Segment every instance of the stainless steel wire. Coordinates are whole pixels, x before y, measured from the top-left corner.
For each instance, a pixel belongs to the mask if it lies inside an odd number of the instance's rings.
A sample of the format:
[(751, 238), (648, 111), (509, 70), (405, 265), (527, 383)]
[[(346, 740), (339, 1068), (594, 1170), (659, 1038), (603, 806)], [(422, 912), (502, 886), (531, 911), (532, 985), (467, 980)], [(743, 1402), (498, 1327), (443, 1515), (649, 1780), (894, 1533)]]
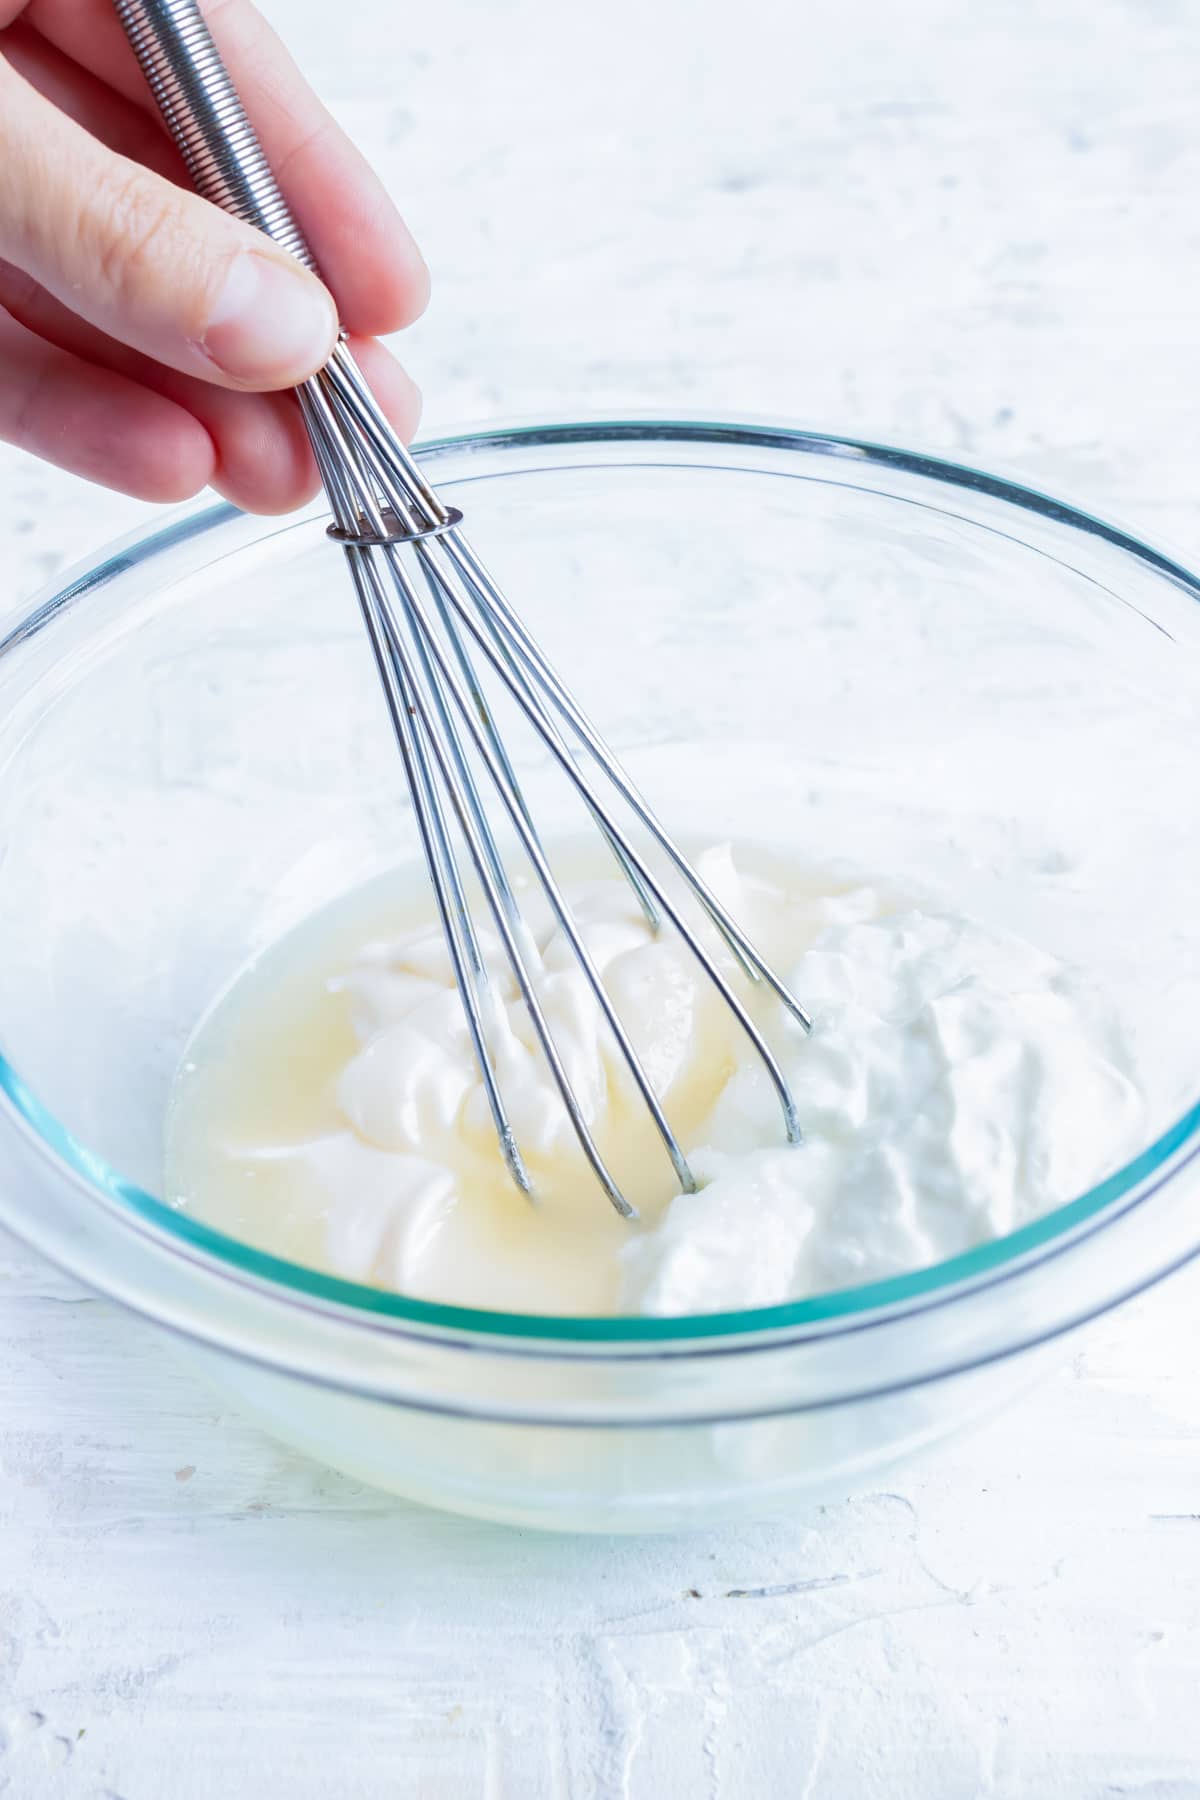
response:
[[(465, 848), (479, 893), (582, 1151), (614, 1208), (627, 1217), (634, 1211), (599, 1150), (538, 993), (541, 957), (517, 899), (480, 784), (483, 779), (506, 818), (549, 910), (579, 963), (614, 1046), (651, 1117), (679, 1188), (691, 1192), (696, 1182), (636, 1047), (611, 997), (543, 846), (487, 695), (482, 668), (509, 697), (576, 791), (628, 882), (652, 930), (673, 927), (752, 1045), (776, 1092), (788, 1141), (801, 1141), (796, 1105), (776, 1054), (718, 962), (614, 809), (619, 801), (665, 858), (749, 982), (764, 985), (807, 1032), (809, 1016), (675, 843), (542, 652), (461, 531), (462, 515), (438, 496), (386, 420), (343, 340), (326, 366), (297, 392), (333, 518), (328, 534), (342, 545), (407, 781), (439, 917), (501, 1152), (519, 1189), (533, 1188), (506, 1110), (494, 1044), (505, 1024), (456, 844)], [(260, 229), (315, 271), (316, 263), (279, 191), (195, 0), (113, 0), (163, 116), (201, 193)]]

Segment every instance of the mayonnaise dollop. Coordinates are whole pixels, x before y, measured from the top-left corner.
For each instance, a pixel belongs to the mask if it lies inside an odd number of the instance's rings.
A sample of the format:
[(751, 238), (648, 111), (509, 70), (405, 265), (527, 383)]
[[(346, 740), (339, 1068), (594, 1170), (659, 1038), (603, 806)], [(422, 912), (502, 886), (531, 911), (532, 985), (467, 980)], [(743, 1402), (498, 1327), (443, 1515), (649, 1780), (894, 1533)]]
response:
[(880, 888), (822, 879), (719, 846), (698, 858), (701, 871), (815, 1018), (808, 1038), (762, 990), (748, 1000), (794, 1091), (805, 1142), (787, 1145), (777, 1094), (755, 1049), (672, 929), (653, 936), (626, 884), (609, 874), (568, 884), (590, 950), (697, 1177), (698, 1191), (684, 1195), (567, 941), (548, 914), (529, 906), (539, 997), (592, 1132), (640, 1216), (618, 1219), (587, 1168), (514, 983), (497, 959), (489, 1006), (497, 1075), (536, 1193), (522, 1197), (505, 1172), (440, 930), (406, 917), (401, 884), (341, 902), (301, 928), (243, 975), (197, 1033), (180, 1075), (170, 1118), (166, 1180), (174, 1203), (280, 1256), (427, 1299), (542, 1313), (697, 1313), (766, 1305), (911, 1269), (965, 1251), (1071, 1199), (1134, 1153), (1144, 1136), (1143, 1099), (1120, 1033), (1084, 977), (1021, 939), (980, 922), (894, 901)]

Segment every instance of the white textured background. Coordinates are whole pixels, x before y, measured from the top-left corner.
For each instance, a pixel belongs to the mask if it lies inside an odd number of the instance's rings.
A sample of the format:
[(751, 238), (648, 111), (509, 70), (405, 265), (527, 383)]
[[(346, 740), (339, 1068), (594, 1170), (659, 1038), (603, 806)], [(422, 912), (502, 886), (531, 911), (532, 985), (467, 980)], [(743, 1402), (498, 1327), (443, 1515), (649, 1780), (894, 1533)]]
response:
[[(1074, 1342), (1062, 1372), (1010, 1417), (880, 1491), (764, 1527), (688, 1541), (572, 1541), (509, 1533), (410, 1509), (320, 1471), (216, 1410), (143, 1329), (0, 1239), (0, 1793), (14, 1800), (462, 1800), (610, 1800), (922, 1800), (1200, 1796), (1200, 1275), (1183, 1275)], [(393, 0), (274, 0), (271, 13), (403, 202), (435, 269), (435, 302), (408, 347), (432, 428), (484, 416), (676, 406), (687, 414), (762, 412), (997, 463), (1200, 554), (1200, 9), (1190, 0), (874, 0), (847, 7), (698, 0), (462, 0), (435, 9)], [(93, 492), (0, 448), (0, 612), (148, 509)]]

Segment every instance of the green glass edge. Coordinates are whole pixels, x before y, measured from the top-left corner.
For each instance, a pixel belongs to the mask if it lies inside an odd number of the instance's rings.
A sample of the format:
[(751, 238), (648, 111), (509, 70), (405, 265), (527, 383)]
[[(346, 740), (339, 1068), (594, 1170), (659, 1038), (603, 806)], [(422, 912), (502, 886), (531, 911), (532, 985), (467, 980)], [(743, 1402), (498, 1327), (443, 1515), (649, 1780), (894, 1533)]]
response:
[(312, 1298), (388, 1318), (449, 1330), (575, 1342), (644, 1343), (742, 1334), (815, 1324), (908, 1302), (989, 1273), (1084, 1224), (1159, 1171), (1200, 1129), (1200, 1102), (1125, 1167), (1080, 1196), (1014, 1232), (955, 1257), (897, 1277), (771, 1307), (728, 1313), (636, 1318), (516, 1314), (423, 1301), (309, 1269), (242, 1243), (172, 1208), (111, 1170), (101, 1159), (85, 1149), (37, 1099), (0, 1054), (0, 1089), (43, 1141), (80, 1176), (156, 1228), (256, 1278), (295, 1289)]
[[(1082, 1195), (1018, 1229), (950, 1259), (899, 1276), (772, 1307), (729, 1313), (629, 1318), (518, 1314), (426, 1302), (316, 1271), (261, 1251), (178, 1212), (115, 1172), (78, 1142), (29, 1090), (0, 1051), (0, 1090), (47, 1146), (78, 1175), (168, 1237), (174, 1237), (256, 1279), (288, 1288), (310, 1298), (385, 1318), (439, 1329), (514, 1338), (633, 1344), (740, 1335), (812, 1325), (904, 1304), (992, 1273), (1088, 1223), (1154, 1175), (1200, 1131), (1200, 1101), (1133, 1160)], [(1004, 498), (1033, 503), (1033, 509), (1096, 531), (1184, 582), (1196, 594), (1197, 578), (1181, 564), (1113, 525), (1037, 490), (958, 463), (884, 445), (754, 421), (685, 421), (648, 418), (518, 426), (436, 437), (413, 447), (417, 454), (489, 446), (521, 439), (559, 443), (674, 431), (710, 443), (717, 436), (779, 445), (822, 444), (991, 490)], [(239, 514), (225, 501), (186, 516), (139, 541), (136, 559), (140, 561)], [(113, 570), (108, 559), (90, 571), (92, 581), (104, 580)], [(132, 557), (126, 548), (112, 563), (127, 568)], [(84, 582), (72, 581), (59, 597), (65, 600)]]

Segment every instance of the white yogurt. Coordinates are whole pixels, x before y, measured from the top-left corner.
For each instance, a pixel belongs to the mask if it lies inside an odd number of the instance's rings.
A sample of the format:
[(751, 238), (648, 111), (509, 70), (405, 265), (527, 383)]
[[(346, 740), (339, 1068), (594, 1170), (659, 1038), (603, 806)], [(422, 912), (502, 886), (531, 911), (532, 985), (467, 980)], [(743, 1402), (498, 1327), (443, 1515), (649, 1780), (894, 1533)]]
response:
[(592, 1131), (640, 1217), (619, 1220), (588, 1170), (510, 977), (496, 983), (497, 1068), (514, 1130), (535, 1182), (533, 1202), (517, 1192), (503, 1167), (441, 934), (406, 911), (404, 883), (388, 882), (332, 906), (247, 970), (198, 1031), (177, 1084), (168, 1140), (167, 1191), (174, 1203), (270, 1251), (342, 1276), (448, 1302), (545, 1313), (692, 1313), (761, 1305), (900, 1272), (970, 1249), (1073, 1197), (1117, 1166), (1145, 1140), (1143, 1100), (1120, 1034), (1085, 980), (1023, 940), (966, 919), (895, 903), (870, 885), (846, 887), (719, 847), (698, 858), (704, 875), (816, 1018), (810, 1038), (761, 992), (750, 1004), (788, 1074), (806, 1141), (787, 1146), (777, 1095), (755, 1050), (671, 929), (652, 937), (627, 887), (609, 876), (569, 884), (588, 943), (700, 1183), (684, 1195), (563, 935), (531, 908), (542, 1002)]

